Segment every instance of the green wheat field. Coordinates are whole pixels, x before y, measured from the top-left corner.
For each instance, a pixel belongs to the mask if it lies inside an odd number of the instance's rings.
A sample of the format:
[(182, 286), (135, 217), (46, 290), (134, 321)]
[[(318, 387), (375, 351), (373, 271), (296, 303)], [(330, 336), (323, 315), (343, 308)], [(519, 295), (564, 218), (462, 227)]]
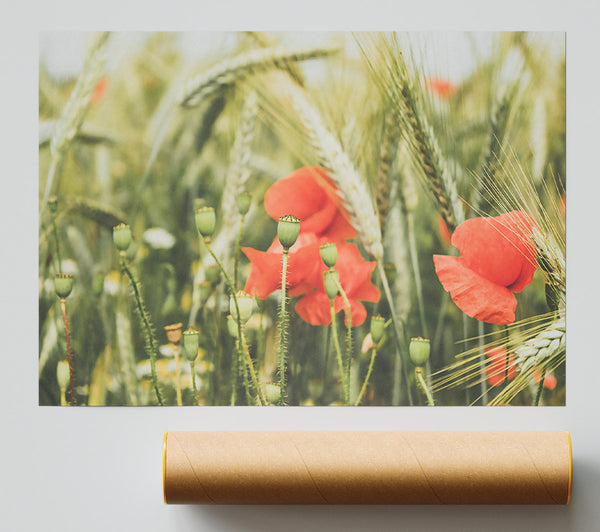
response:
[[(118, 45), (127, 34), (86, 33), (83, 58), (76, 75), (58, 75), (46, 64), (41, 44), (39, 74), (39, 405), (90, 406), (191, 405), (330, 406), (565, 405), (565, 328), (565, 50), (563, 33), (428, 34), (334, 33), (319, 36), (240, 32), (199, 36), (191, 50), (177, 33), (136, 34), (127, 48)], [(202, 46), (222, 39), (228, 46)]]

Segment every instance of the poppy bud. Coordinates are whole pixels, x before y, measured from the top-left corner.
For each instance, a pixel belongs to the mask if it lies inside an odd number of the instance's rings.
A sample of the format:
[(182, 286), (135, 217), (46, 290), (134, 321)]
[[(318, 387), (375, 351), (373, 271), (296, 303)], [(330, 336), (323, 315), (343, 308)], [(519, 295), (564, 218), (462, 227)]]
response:
[(327, 243), (320, 246), (320, 255), (323, 262), (328, 268), (332, 268), (336, 265), (337, 259), (337, 248), (335, 243)]
[(324, 272), (324, 285), (325, 291), (329, 299), (332, 300), (338, 295), (338, 285), (339, 275), (337, 271), (331, 269)]
[(193, 362), (197, 358), (199, 347), (199, 336), (198, 332), (192, 329), (188, 329), (183, 332), (183, 344), (185, 355), (188, 361)]
[(430, 353), (430, 340), (420, 337), (412, 338), (409, 347), (409, 354), (412, 362), (417, 366), (422, 366), (428, 361)]
[(230, 336), (234, 338), (238, 338), (238, 329), (236, 320), (230, 315), (228, 315), (227, 320), (227, 329)]
[(213, 285), (217, 284), (219, 282), (220, 276), (220, 270), (218, 266), (213, 264), (213, 265), (207, 267), (205, 271), (205, 277), (206, 281), (207, 281)]
[(113, 241), (118, 250), (125, 252), (128, 248), (132, 240), (132, 236), (131, 229), (128, 224), (122, 223), (113, 227)]
[[(236, 293), (237, 304), (239, 309), (240, 315), (240, 321), (243, 325), (248, 321), (252, 314), (253, 308), (253, 297), (245, 291), (241, 290)], [(234, 320), (237, 320), (237, 312), (234, 298), (230, 296), (230, 313)]]
[(61, 391), (65, 391), (69, 385), (70, 379), (70, 374), (69, 365), (66, 360), (60, 360), (57, 365), (56, 371), (57, 379), (58, 384)]
[(168, 341), (174, 344), (178, 344), (181, 340), (182, 336), (182, 323), (178, 323), (167, 326), (165, 326), (164, 329), (166, 333)]
[(236, 201), (238, 212), (243, 216), (247, 214), (251, 205), (252, 199), (252, 195), (247, 192), (242, 192), (237, 196)]
[(58, 200), (57, 196), (53, 195), (48, 198), (48, 200), (47, 205), (50, 212), (54, 214), (57, 212), (58, 204)]
[(383, 336), (384, 331), (385, 327), (385, 319), (378, 315), (371, 318), (370, 327), (370, 331), (373, 342), (375, 346), (377, 345)]
[(300, 231), (300, 220), (291, 214), (290, 214), (280, 217), (277, 231), (279, 240), (284, 249), (287, 250), (296, 242)]
[(216, 224), (216, 215), (213, 207), (205, 206), (199, 208), (195, 210), (195, 221), (198, 232), (206, 239), (211, 237), (214, 232)]
[(274, 404), (279, 402), (281, 397), (281, 391), (279, 384), (273, 383), (266, 383), (265, 388), (265, 397), (268, 403)]
[(56, 274), (55, 277), (54, 283), (56, 295), (61, 299), (66, 299), (70, 294), (72, 290), (74, 279), (72, 274)]

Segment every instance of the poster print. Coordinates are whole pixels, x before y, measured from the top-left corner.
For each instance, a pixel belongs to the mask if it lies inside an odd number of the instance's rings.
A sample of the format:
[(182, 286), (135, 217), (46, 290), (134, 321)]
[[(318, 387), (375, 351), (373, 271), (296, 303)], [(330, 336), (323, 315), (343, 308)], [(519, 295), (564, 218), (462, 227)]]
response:
[(291, 34), (242, 32), (225, 34), (80, 34), (82, 57), (75, 72), (57, 73), (56, 60), (73, 52), (62, 34), (41, 35), (39, 87), (39, 404), (44, 405), (565, 405), (565, 64), (564, 33), (424, 34), (363, 33)]

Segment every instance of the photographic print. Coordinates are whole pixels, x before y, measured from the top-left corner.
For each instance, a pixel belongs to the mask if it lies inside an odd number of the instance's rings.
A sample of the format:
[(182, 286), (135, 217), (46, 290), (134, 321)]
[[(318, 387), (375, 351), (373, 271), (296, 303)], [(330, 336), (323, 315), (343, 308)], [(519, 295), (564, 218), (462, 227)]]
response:
[(566, 179), (565, 34), (548, 32), (444, 33), (266, 33), (249, 31), (224, 33), (40, 33), (39, 108), (39, 404), (73, 406), (283, 406), (533, 406), (565, 405), (566, 313), (565, 229)]

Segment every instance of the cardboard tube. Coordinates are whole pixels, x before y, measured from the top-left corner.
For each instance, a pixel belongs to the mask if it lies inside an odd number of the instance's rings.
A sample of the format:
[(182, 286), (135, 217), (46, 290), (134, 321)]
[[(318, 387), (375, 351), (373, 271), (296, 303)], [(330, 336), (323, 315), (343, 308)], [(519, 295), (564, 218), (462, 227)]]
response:
[(570, 499), (572, 468), (570, 437), (567, 432), (166, 432), (164, 438), (163, 465), (164, 503), (186, 504), (568, 504)]

